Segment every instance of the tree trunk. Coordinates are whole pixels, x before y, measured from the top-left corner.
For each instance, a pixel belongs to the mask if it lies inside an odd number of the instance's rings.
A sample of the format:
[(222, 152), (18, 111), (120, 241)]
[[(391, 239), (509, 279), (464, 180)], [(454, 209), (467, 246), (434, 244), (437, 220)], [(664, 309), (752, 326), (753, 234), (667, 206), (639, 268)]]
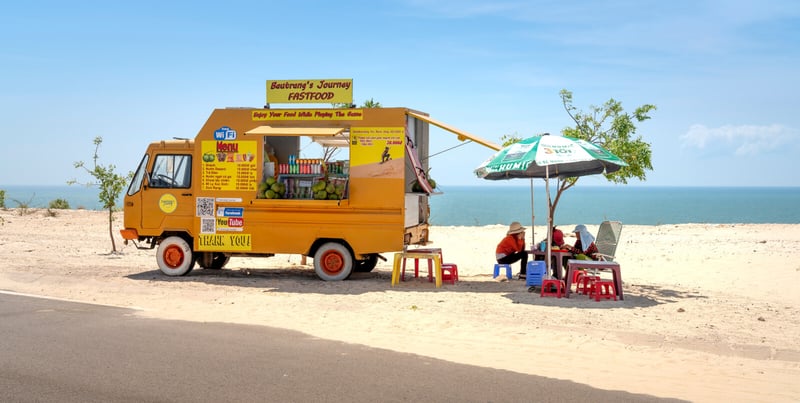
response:
[(112, 245), (112, 253), (116, 253), (117, 252), (115, 242), (113, 231), (113, 209), (109, 207), (109, 234), (111, 239)]
[[(557, 180), (557, 189), (555, 198), (552, 201), (548, 200), (549, 212), (549, 222), (555, 223), (554, 218), (554, 214), (557, 208), (557, 206), (563, 193), (568, 189), (572, 187), (577, 181), (576, 177), (575, 180), (569, 183), (567, 180)], [(576, 225), (581, 223), (575, 223)]]

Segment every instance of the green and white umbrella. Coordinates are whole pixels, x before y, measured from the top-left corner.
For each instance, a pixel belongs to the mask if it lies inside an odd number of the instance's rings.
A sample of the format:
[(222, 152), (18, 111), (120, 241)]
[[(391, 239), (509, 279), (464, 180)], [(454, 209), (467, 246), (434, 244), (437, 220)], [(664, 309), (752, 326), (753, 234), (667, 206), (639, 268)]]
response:
[(564, 136), (542, 135), (525, 139), (502, 149), (488, 159), (474, 171), (478, 177), (490, 180), (498, 180), (516, 178), (567, 178), (594, 174), (615, 172), (627, 164), (618, 157), (603, 148), (584, 140)]
[[(489, 180), (504, 180), (516, 178), (544, 178), (546, 182), (546, 190), (549, 208), (550, 204), (549, 178), (561, 179), (595, 174), (615, 172), (627, 164), (618, 157), (607, 150), (585, 140), (570, 137), (545, 134), (525, 139), (501, 149), (481, 164), (474, 172), (478, 177)], [(551, 242), (547, 241), (547, 275), (550, 273)], [(552, 223), (548, 216), (548, 228), (547, 239), (551, 239)], [(531, 208), (533, 212), (533, 185), (531, 181)], [(532, 214), (532, 226), (534, 218)]]

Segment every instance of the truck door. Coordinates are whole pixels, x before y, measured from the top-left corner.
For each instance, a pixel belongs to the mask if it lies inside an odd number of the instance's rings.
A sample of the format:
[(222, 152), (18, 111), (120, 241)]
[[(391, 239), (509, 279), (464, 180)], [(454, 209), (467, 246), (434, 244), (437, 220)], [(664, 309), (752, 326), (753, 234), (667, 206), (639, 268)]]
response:
[(142, 204), (141, 228), (145, 229), (168, 228), (173, 229), (190, 228), (194, 203), (192, 192), (192, 154), (158, 154), (154, 156), (154, 161), (143, 191), (141, 192)]

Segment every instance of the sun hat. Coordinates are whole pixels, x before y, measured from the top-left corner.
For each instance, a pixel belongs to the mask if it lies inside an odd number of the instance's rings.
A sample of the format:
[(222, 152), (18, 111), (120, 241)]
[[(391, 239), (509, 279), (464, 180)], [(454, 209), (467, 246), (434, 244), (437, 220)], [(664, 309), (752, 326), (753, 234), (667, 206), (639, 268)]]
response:
[(520, 223), (515, 221), (511, 223), (509, 229), (507, 233), (507, 235), (522, 233), (522, 232), (526, 231), (526, 228), (521, 225)]
[(595, 238), (588, 230), (586, 226), (582, 224), (577, 225), (573, 231), (573, 233), (577, 233), (579, 238), (581, 242), (581, 246), (586, 250), (592, 242), (594, 242)]

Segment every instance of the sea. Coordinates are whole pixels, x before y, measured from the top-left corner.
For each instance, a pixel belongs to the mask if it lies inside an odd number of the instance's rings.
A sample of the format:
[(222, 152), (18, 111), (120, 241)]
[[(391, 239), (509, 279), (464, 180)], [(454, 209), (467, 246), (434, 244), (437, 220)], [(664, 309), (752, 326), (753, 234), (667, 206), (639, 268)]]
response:
[[(660, 187), (638, 186), (583, 186), (578, 185), (563, 193), (556, 210), (554, 224), (598, 224), (605, 220), (615, 220), (631, 225), (651, 225), (697, 223), (771, 223), (800, 224), (800, 187)], [(547, 202), (545, 189), (537, 186), (533, 192), (532, 204), (530, 186), (440, 186), (436, 189), (442, 192), (430, 198), (430, 224), (444, 226), (479, 226), (497, 224), (507, 225), (514, 220), (530, 226), (533, 217), (534, 225), (547, 225)], [(9, 208), (19, 207), (21, 202), (32, 208), (46, 208), (53, 199), (65, 199), (73, 209), (101, 210), (103, 205), (98, 201), (98, 188), (79, 186), (0, 186), (0, 190), (5, 190), (5, 205)]]

